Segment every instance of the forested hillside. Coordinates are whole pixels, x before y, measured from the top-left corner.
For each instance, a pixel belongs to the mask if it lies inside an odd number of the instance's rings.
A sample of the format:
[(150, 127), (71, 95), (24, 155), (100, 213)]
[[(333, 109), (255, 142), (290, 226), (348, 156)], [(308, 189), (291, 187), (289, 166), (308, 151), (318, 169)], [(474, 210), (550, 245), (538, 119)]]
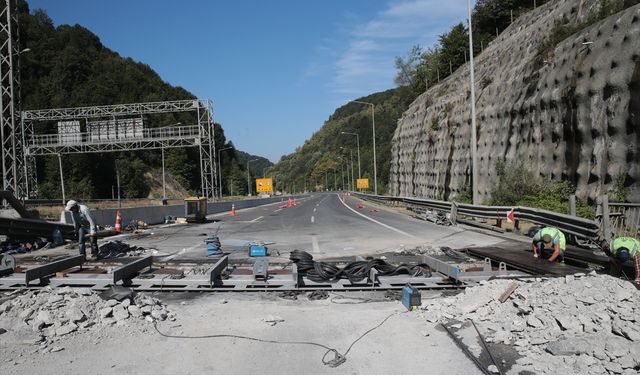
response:
[[(30, 11), (27, 2), (21, 1), (19, 7), (20, 43), (21, 49), (29, 49), (21, 54), (22, 104), (24, 109), (35, 109), (188, 99), (196, 97), (183, 88), (169, 85), (148, 65), (124, 57), (104, 46), (96, 35), (80, 25), (61, 25), (56, 27), (43, 10)], [(110, 198), (115, 181), (115, 159), (119, 160), (122, 191), (122, 195), (127, 198), (148, 197), (149, 187), (140, 176), (161, 166), (160, 150), (113, 153), (62, 155), (67, 196), (79, 199), (98, 198)], [(197, 147), (166, 150), (166, 169), (185, 188), (192, 193), (200, 189), (199, 157)], [(39, 195), (43, 198), (61, 197), (57, 157), (41, 157), (37, 159), (38, 167)], [(244, 180), (236, 186), (231, 186), (236, 194), (244, 194), (246, 190), (246, 173), (242, 164), (238, 165), (234, 150), (230, 149), (222, 152), (222, 165), (223, 179), (227, 181)], [(192, 115), (158, 115), (149, 119), (150, 126), (187, 125), (196, 123)], [(222, 127), (216, 123), (216, 149), (232, 145), (226, 139)], [(53, 132), (56, 126), (52, 123), (36, 129), (36, 133)], [(227, 182), (223, 193), (228, 193), (230, 187)], [(236, 178), (229, 178), (234, 173)]]
[[(276, 186), (287, 191), (338, 189), (342, 188), (342, 165), (350, 164), (351, 152), (353, 153), (354, 177), (358, 176), (356, 137), (340, 133), (345, 132), (359, 134), (362, 177), (370, 178), (370, 185), (373, 190), (373, 163), (371, 106), (350, 102), (336, 110), (320, 130), (293, 153), (282, 157), (283, 158), (272, 168)], [(398, 119), (410, 103), (407, 88), (397, 88), (358, 99), (375, 105), (376, 143), (379, 192), (385, 192), (389, 178), (389, 169), (391, 140)], [(334, 184), (334, 172), (336, 176), (337, 184)]]

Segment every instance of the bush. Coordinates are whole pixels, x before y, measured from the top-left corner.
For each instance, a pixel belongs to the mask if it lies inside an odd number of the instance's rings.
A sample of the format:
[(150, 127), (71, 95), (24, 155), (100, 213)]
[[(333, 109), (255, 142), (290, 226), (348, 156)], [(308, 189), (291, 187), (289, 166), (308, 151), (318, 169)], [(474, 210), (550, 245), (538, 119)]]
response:
[[(569, 197), (575, 194), (575, 189), (568, 181), (558, 181), (544, 180), (536, 176), (526, 167), (522, 158), (511, 161), (500, 161), (496, 163), (496, 169), (499, 179), (492, 189), (492, 205), (521, 206), (539, 208), (566, 214), (570, 213)], [(582, 200), (576, 200), (576, 216), (587, 218), (595, 218), (595, 211)]]

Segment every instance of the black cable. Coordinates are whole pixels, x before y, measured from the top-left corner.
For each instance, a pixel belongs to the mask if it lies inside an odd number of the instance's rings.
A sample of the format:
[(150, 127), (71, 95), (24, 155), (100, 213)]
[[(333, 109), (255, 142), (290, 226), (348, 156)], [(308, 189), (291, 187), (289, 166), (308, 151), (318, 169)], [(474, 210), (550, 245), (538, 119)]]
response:
[[(376, 326), (368, 330), (351, 343), (344, 355), (339, 352), (335, 349), (318, 343), (305, 341), (283, 341), (263, 339), (248, 336), (228, 334), (219, 334), (195, 336), (173, 335), (165, 334), (158, 329), (156, 319), (153, 323), (155, 330), (162, 336), (167, 338), (186, 339), (198, 339), (221, 338), (232, 338), (274, 344), (297, 345), (306, 345), (319, 347), (326, 350), (322, 358), (323, 364), (332, 367), (337, 367), (346, 361), (346, 357), (355, 344), (367, 335), (381, 326), (393, 316), (401, 312), (394, 312), (386, 317)], [(326, 358), (329, 353), (334, 353), (334, 358), (327, 361)]]
[(324, 262), (318, 262), (314, 261), (312, 255), (304, 251), (298, 250), (293, 250), (290, 254), (289, 260), (297, 264), (300, 274), (305, 275), (312, 281), (317, 282), (330, 282), (342, 279), (349, 279), (352, 283), (361, 281), (370, 276), (371, 269), (376, 269), (379, 276), (384, 276), (402, 274), (408, 274), (412, 276), (426, 275), (428, 278), (432, 275), (431, 270), (427, 264), (419, 264), (415, 265), (401, 264), (397, 266), (392, 265), (380, 259), (376, 259), (365, 261), (359, 261), (351, 262), (341, 269), (334, 265)]

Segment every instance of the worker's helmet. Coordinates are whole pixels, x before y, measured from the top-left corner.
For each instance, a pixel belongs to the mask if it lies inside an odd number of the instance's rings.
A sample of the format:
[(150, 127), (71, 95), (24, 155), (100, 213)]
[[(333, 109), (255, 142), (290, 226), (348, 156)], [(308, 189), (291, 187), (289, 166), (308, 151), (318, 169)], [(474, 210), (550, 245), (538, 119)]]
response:
[(74, 207), (78, 204), (77, 201), (73, 200), (69, 200), (66, 205), (65, 210), (66, 211), (71, 211), (73, 207)]
[(629, 250), (626, 248), (620, 248), (616, 255), (620, 262), (624, 263), (629, 260), (630, 256)]
[(548, 234), (546, 234), (542, 236), (542, 241), (546, 244), (550, 244), (552, 242), (553, 238)]

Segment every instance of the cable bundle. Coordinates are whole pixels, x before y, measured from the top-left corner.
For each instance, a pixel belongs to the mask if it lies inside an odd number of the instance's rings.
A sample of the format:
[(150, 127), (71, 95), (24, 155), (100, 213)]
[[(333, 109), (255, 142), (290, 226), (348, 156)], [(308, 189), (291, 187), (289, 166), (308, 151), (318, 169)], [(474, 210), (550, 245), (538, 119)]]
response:
[(332, 282), (341, 279), (347, 279), (352, 282), (359, 282), (368, 277), (370, 274), (371, 269), (376, 269), (381, 276), (387, 276), (401, 274), (408, 274), (412, 276), (418, 276), (423, 275), (430, 277), (432, 273), (428, 265), (424, 264), (411, 265), (403, 264), (396, 266), (388, 263), (380, 259), (376, 259), (365, 261), (357, 261), (349, 263), (342, 269), (330, 263), (314, 261), (312, 255), (304, 251), (299, 250), (295, 250), (290, 253), (290, 260), (297, 264), (300, 274), (306, 275), (309, 280), (316, 282)]

